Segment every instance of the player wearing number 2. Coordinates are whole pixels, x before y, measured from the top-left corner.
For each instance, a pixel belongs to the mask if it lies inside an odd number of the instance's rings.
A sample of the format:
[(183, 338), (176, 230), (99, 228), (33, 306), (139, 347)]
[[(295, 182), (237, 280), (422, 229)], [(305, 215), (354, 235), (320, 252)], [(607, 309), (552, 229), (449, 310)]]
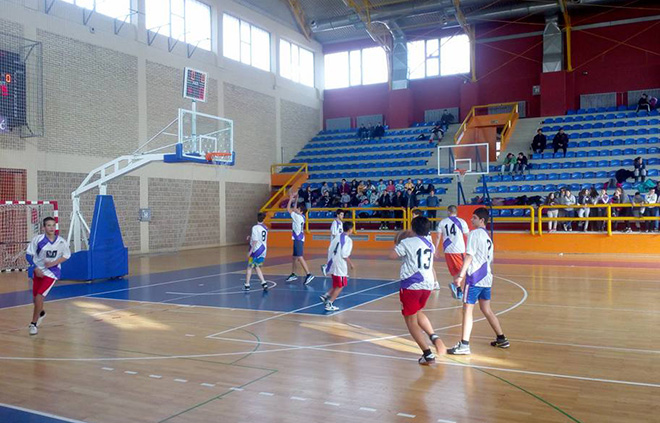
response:
[(246, 275), (246, 281), (244, 285), (244, 290), (249, 291), (250, 289), (250, 282), (252, 271), (254, 268), (259, 278), (263, 289), (267, 291), (267, 283), (264, 278), (261, 268), (265, 259), (267, 251), (267, 242), (268, 228), (263, 224), (266, 214), (264, 213), (257, 213), (257, 224), (252, 227), (251, 234), (249, 239), (250, 247), (248, 254), (248, 265)]
[[(449, 216), (441, 221), (438, 227), (438, 235), (436, 243), (436, 257), (439, 258), (439, 244), (441, 240), (448, 269), (450, 274), (454, 278), (459, 274), (463, 264), (465, 252), (465, 246), (464, 233), (466, 236), (469, 232), (467, 223), (462, 219), (457, 216), (457, 207), (451, 204), (447, 209)], [(449, 285), (454, 299), (462, 299), (462, 287), (451, 282)]]
[(491, 267), (493, 253), (493, 243), (485, 227), (489, 217), (489, 211), (482, 207), (475, 210), (471, 220), (472, 224), (476, 229), (469, 232), (465, 260), (459, 273), (455, 278), (455, 283), (460, 284), (465, 278), (465, 285), (463, 299), (462, 339), (452, 348), (447, 350), (447, 354), (464, 355), (470, 354), (469, 340), (473, 323), (473, 314), (474, 306), (478, 299), (480, 308), (492, 328), (495, 332), (497, 337), (495, 341), (491, 342), (491, 347), (508, 348), (509, 342), (503, 333), (498, 319), (490, 307), (491, 293), (493, 278)]
[(445, 354), (445, 346), (441, 339), (435, 334), (431, 323), (422, 310), (424, 308), (434, 286), (433, 265), (434, 247), (428, 236), (430, 232), (430, 221), (424, 217), (415, 217), (411, 223), (414, 236), (399, 241), (389, 258), (394, 259), (398, 257), (402, 259), (400, 274), (400, 289), (399, 293), (404, 319), (411, 335), (423, 352), (422, 357), (418, 360), (419, 364), (427, 365), (435, 362), (435, 356), (432, 352), (424, 335), (426, 333), (440, 354)]
[(328, 254), (328, 263), (332, 263), (328, 269), (332, 277), (332, 288), (327, 292), (319, 297), (325, 305), (325, 310), (330, 312), (340, 310), (333, 304), (336, 299), (344, 287), (347, 286), (348, 278), (348, 265), (352, 269), (356, 268), (349, 257), (352, 251), (352, 241), (349, 236), (353, 233), (353, 222), (343, 222), (342, 227), (342, 232), (332, 240), (330, 246)]

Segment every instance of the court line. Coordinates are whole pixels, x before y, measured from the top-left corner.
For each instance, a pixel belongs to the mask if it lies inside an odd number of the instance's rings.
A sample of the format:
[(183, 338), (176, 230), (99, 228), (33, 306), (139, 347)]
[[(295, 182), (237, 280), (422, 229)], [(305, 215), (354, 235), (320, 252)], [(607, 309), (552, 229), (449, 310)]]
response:
[(40, 416), (58, 420), (69, 423), (85, 423), (85, 422), (64, 417), (31, 409), (26, 408), (13, 405), (9, 405), (4, 403), (0, 403), (0, 407), (8, 408), (27, 413), (39, 415)]
[[(627, 312), (647, 313), (656, 314), (660, 313), (660, 311), (653, 310), (633, 309), (624, 309), (601, 307), (578, 306), (555, 304), (542, 304), (526, 303), (525, 306), (530, 307), (538, 307), (559, 308), (580, 309), (591, 310), (604, 311)], [(495, 303), (501, 303), (499, 302), (492, 302)]]

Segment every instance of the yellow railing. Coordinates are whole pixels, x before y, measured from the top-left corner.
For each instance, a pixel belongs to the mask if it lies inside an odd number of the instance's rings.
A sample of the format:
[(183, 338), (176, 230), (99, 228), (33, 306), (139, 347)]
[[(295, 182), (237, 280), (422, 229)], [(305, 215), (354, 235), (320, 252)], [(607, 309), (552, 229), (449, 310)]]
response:
[[(349, 208), (341, 208), (346, 211), (344, 221), (352, 221), (356, 232), (357, 232), (357, 223), (362, 222), (367, 222), (382, 221), (395, 223), (400, 222), (403, 229), (409, 229), (408, 209), (404, 208), (360, 207), (353, 207)], [(311, 223), (333, 222), (334, 218), (322, 218), (316, 217), (312, 218), (308, 217), (310, 212), (335, 212), (338, 208), (312, 208), (305, 213), (305, 232), (310, 232), (309, 226)], [(365, 211), (378, 211), (401, 212), (401, 217), (389, 217), (371, 216), (363, 218), (356, 215)], [(269, 221), (277, 223), (287, 223), (292, 220), (289, 218), (273, 218)], [(278, 208), (267, 209), (267, 212), (277, 213), (278, 212), (286, 212), (286, 209)]]
[[(598, 221), (607, 223), (607, 232), (608, 236), (612, 236), (612, 222), (627, 221), (634, 221), (638, 222), (643, 221), (658, 221), (660, 217), (655, 216), (645, 217), (635, 217), (634, 215), (624, 216), (612, 216), (612, 209), (618, 209), (620, 208), (634, 210), (632, 209), (651, 208), (660, 207), (660, 203), (646, 204), (641, 205), (629, 203), (624, 203), (620, 204), (573, 205), (569, 206), (559, 205), (550, 206), (544, 205), (538, 208), (538, 232), (541, 237), (543, 234), (543, 223), (552, 221), (561, 222), (571, 222), (575, 221), (579, 222)], [(596, 209), (606, 209), (606, 216), (586, 217), (551, 217), (543, 216), (543, 210), (568, 209), (578, 210), (583, 208)]]
[[(530, 232), (532, 235), (536, 235), (535, 226), (535, 210), (533, 206), (525, 205), (515, 206), (517, 205), (512, 205), (508, 206), (493, 206), (492, 209), (495, 210), (511, 210), (515, 209), (530, 210), (530, 216), (498, 216), (492, 217), (494, 222), (529, 222), (530, 226)], [(483, 206), (487, 208), (487, 206)]]
[[(517, 118), (519, 111), (519, 107), (518, 103), (512, 103), (513, 105), (512, 109), (507, 119), (507, 121), (501, 133), (501, 145), (498, 151), (504, 151), (512, 133), (513, 125)], [(511, 104), (510, 102), (506, 104)]]
[(505, 133), (507, 137), (506, 139), (508, 142), (509, 133), (515, 120), (515, 117), (518, 113), (518, 103), (514, 102), (510, 102), (508, 103), (501, 103), (473, 106), (457, 131), (454, 137), (454, 143), (458, 145), (468, 127), (470, 119), (476, 115), (478, 110), (493, 107), (511, 106), (512, 108), (502, 133), (503, 148), (505, 144)]
[(271, 174), (276, 173), (279, 168), (286, 167), (291, 167), (298, 166), (299, 168), (285, 183), (269, 200), (260, 210), (260, 212), (270, 212), (274, 210), (271, 206), (273, 202), (280, 199), (284, 194), (293, 182), (299, 175), (303, 173), (308, 174), (308, 163), (285, 163), (283, 164), (277, 164), (271, 165)]

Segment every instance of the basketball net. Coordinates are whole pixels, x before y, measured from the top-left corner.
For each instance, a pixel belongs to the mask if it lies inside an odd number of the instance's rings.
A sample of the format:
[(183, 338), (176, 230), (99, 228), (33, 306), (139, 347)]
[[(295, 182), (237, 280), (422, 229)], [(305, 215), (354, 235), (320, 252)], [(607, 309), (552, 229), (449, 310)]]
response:
[(467, 169), (455, 169), (454, 171), (456, 174), (458, 182), (463, 183), (465, 178), (465, 174), (467, 173)]
[(232, 154), (225, 152), (211, 152), (206, 154), (206, 160), (215, 165), (216, 179), (221, 180), (225, 170), (226, 165), (231, 158)]

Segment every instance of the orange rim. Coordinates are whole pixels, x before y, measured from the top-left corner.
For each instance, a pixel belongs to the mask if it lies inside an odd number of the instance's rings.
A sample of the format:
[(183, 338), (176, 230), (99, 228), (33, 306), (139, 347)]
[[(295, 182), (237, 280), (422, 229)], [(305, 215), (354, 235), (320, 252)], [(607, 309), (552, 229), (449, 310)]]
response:
[(212, 162), (214, 157), (229, 158), (231, 157), (232, 153), (222, 152), (208, 152), (205, 157), (207, 161)]

